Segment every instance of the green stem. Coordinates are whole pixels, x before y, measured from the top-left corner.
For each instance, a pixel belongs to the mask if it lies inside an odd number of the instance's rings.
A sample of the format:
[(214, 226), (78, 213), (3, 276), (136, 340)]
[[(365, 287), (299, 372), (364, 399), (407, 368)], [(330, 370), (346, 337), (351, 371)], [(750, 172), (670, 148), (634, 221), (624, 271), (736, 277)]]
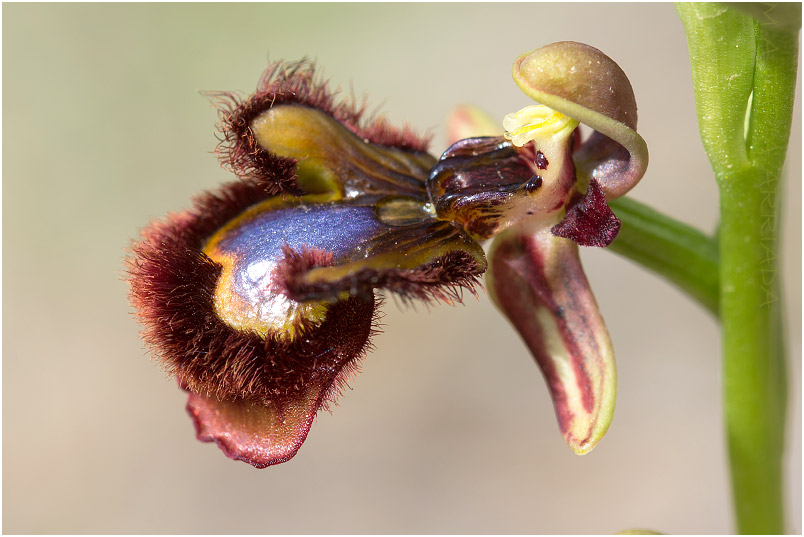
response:
[(783, 380), (777, 372), (775, 341), (773, 325), (777, 315), (778, 294), (769, 285), (776, 276), (776, 241), (773, 235), (762, 231), (771, 217), (761, 211), (766, 197), (758, 187), (769, 178), (754, 168), (747, 168), (729, 177), (730, 188), (723, 188), (721, 194), (721, 311), (724, 361), (723, 366), (725, 409), (734, 497), (739, 532), (744, 533), (783, 533), (781, 469), (783, 418), (778, 393), (783, 393)]
[[(723, 339), (724, 403), (734, 502), (740, 533), (782, 533), (784, 529), (782, 473), (786, 396), (783, 335), (778, 268), (778, 185), (790, 130), (797, 64), (798, 32), (780, 24), (756, 24), (753, 19), (717, 4), (679, 4), (677, 8), (687, 34), (701, 137), (715, 173), (720, 191), (720, 312)], [(745, 114), (751, 93), (749, 120), (745, 129)]]
[(717, 241), (696, 229), (660, 213), (648, 206), (626, 197), (610, 201), (611, 207), (622, 222), (620, 233), (609, 249), (634, 261), (666, 278), (702, 304), (714, 315), (718, 315), (719, 274)]
[(778, 263), (778, 185), (789, 135), (796, 78), (798, 41), (797, 32), (779, 31), (756, 25), (757, 47), (754, 89), (746, 142), (751, 166), (730, 177), (720, 177), (721, 213), (722, 304), (725, 400), (735, 504), (738, 508), (738, 528), (743, 533), (782, 533), (784, 529), (782, 485), (786, 395), (785, 363)]

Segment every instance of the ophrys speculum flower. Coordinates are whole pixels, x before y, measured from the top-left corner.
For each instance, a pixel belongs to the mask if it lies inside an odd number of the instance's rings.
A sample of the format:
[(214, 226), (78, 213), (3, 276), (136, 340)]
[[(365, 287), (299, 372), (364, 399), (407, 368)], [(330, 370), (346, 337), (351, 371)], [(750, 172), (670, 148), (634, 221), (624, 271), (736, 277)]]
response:
[[(188, 407), (200, 440), (217, 442), (228, 456), (262, 467), (289, 460), (304, 441), (317, 410), (331, 402), (368, 347), (380, 301), (374, 293), (381, 288), (407, 299), (457, 301), (462, 290), (471, 290), (487, 265), (480, 241), (503, 232), (538, 234), (561, 223), (568, 208), (587, 207), (596, 190), (583, 196), (571, 157), (576, 121), (553, 110), (545, 111), (557, 121), (537, 127), (525, 120), (523, 136), (461, 140), (437, 160), (425, 152), (426, 143), (408, 131), (395, 129), (383, 122), (361, 123), (361, 108), (336, 101), (307, 62), (273, 65), (261, 81), (256, 93), (244, 100), (220, 93), (222, 143), (218, 150), (223, 162), (239, 179), (197, 199), (193, 208), (148, 226), (130, 258), (131, 298), (145, 327), (144, 335), (166, 367), (189, 393)], [(542, 316), (506, 310), (506, 285), (492, 283), (492, 293), (515, 323), (540, 326), (542, 341), (567, 341), (561, 325), (547, 327)], [(581, 397), (596, 397), (595, 388), (581, 387)], [(596, 215), (605, 207), (605, 199), (590, 206)], [(571, 280), (586, 282), (570, 265)], [(556, 298), (557, 307), (572, 307), (571, 301)], [(507, 253), (495, 253), (491, 260), (513, 258)], [(552, 257), (560, 264), (567, 256), (559, 252)], [(510, 290), (517, 290), (518, 280), (512, 276)], [(551, 359), (539, 361), (546, 372)], [(576, 215), (568, 220), (591, 221)], [(535, 260), (523, 256), (525, 266)]]

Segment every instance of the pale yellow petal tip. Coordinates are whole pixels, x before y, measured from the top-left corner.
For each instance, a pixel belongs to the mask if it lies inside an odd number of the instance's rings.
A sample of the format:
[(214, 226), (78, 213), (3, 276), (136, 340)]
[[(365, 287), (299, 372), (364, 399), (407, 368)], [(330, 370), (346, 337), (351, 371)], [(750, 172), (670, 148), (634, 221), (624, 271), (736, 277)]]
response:
[(448, 142), (451, 144), (463, 139), (486, 136), (498, 136), (502, 134), (502, 130), (497, 122), (490, 114), (480, 107), (470, 104), (462, 104), (453, 108), (447, 119)]
[(569, 447), (572, 449), (575, 454), (580, 456), (585, 455), (592, 451), (598, 443), (601, 437), (590, 439), (580, 443), (576, 441), (572, 438), (568, 438), (564, 437)]
[(503, 120), (503, 126), (506, 131), (504, 136), (516, 146), (521, 147), (533, 140), (545, 137), (552, 137), (561, 133), (572, 132), (577, 126), (579, 122), (544, 105), (530, 105), (514, 113), (506, 115)]
[(575, 445), (568, 443), (569, 446), (573, 451), (576, 455), (581, 456), (585, 455), (590, 452), (594, 448), (596, 444), (590, 443), (583, 444), (579, 445)]
[(663, 535), (663, 533), (654, 530), (648, 529), (636, 528), (628, 529), (617, 532), (613, 535)]
[[(600, 416), (597, 421), (597, 425), (590, 433), (588, 429), (576, 428), (574, 435), (571, 429), (564, 434), (564, 438), (568, 445), (577, 456), (586, 455), (594, 449), (603, 438), (608, 430), (613, 414), (613, 412), (607, 412)], [(583, 440), (577, 440), (583, 436)]]

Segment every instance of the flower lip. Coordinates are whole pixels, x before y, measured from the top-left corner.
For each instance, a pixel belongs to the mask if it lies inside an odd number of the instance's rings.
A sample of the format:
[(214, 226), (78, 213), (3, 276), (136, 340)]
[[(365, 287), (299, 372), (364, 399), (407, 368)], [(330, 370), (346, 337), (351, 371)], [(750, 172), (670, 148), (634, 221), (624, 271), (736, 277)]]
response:
[[(405, 299), (460, 301), (462, 290), (472, 290), (486, 266), (483, 248), (450, 223), (434, 219), (427, 200), (424, 178), (434, 159), (423, 151), (426, 142), (379, 120), (364, 128), (360, 122), (363, 110), (352, 103), (338, 104), (308, 62), (273, 65), (263, 78), (256, 94), (242, 101), (229, 94), (218, 94), (223, 139), (217, 152), (240, 179), (197, 197), (190, 209), (149, 224), (127, 258), (131, 301), (144, 328), (143, 336), (164, 367), (189, 392), (188, 407), (201, 441), (215, 441), (228, 456), (261, 467), (289, 460), (303, 442), (317, 411), (333, 400), (366, 351), (376, 328), (379, 302), (373, 291), (385, 287)], [(315, 158), (297, 150), (307, 147), (318, 151)], [(244, 312), (260, 314), (244, 321)]]
[[(294, 391), (292, 387), (303, 385), (321, 376), (320, 364), (314, 367), (305, 358), (323, 352), (323, 346), (336, 348), (337, 360), (348, 360), (362, 354), (372, 330), (373, 300), (352, 299), (335, 311), (320, 325), (301, 319), (299, 329), (309, 336), (290, 340), (273, 337), (264, 338), (253, 332), (233, 329), (220, 318), (214, 307), (214, 290), (223, 268), (200, 250), (207, 233), (203, 232), (213, 226), (221, 227), (225, 216), (240, 209), (234, 199), (240, 193), (242, 202), (262, 196), (265, 191), (259, 183), (246, 184), (239, 182), (227, 185), (217, 192), (206, 194), (197, 199), (194, 208), (186, 212), (169, 216), (166, 222), (155, 222), (143, 232), (143, 240), (136, 245), (129, 263), (131, 298), (145, 327), (144, 338), (155, 350), (165, 368), (194, 393), (211, 395), (221, 399), (245, 399), (253, 401), (272, 401)], [(350, 319), (348, 325), (339, 324), (336, 318)]]
[(257, 468), (263, 468), (288, 461), (296, 454), (306, 438), (318, 407), (318, 393), (314, 388), (310, 393), (299, 398), (298, 404), (280, 410), (244, 400), (232, 401), (221, 401), (211, 397), (207, 397), (188, 391), (188, 400), (185, 408), (193, 422), (198, 440), (204, 442), (215, 442), (227, 457), (245, 462)]
[(163, 365), (190, 392), (188, 408), (196, 424), (199, 440), (216, 442), (229, 456), (262, 468), (291, 458), (306, 436), (316, 411), (334, 400), (348, 375), (355, 371), (377, 326), (376, 302), (373, 296), (348, 298), (329, 305), (323, 318), (318, 321), (299, 318), (294, 338), (269, 333), (261, 335), (250, 330), (237, 330), (222, 320), (214, 306), (214, 290), (223, 268), (200, 250), (211, 228), (220, 228), (228, 217), (239, 212), (252, 201), (268, 195), (262, 185), (254, 180), (227, 184), (218, 191), (200, 196), (192, 209), (153, 223), (146, 229), (128, 261), (131, 300), (144, 327), (143, 336)]

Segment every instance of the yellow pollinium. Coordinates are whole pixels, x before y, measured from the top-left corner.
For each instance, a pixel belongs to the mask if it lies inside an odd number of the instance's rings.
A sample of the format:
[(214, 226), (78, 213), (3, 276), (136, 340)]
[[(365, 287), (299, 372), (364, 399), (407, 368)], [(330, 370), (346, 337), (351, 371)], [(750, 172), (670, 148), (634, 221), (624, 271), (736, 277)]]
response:
[(530, 105), (517, 112), (506, 115), (503, 120), (503, 126), (506, 130), (504, 137), (509, 140), (517, 147), (521, 147), (534, 140), (568, 134), (577, 127), (579, 122), (544, 105)]

